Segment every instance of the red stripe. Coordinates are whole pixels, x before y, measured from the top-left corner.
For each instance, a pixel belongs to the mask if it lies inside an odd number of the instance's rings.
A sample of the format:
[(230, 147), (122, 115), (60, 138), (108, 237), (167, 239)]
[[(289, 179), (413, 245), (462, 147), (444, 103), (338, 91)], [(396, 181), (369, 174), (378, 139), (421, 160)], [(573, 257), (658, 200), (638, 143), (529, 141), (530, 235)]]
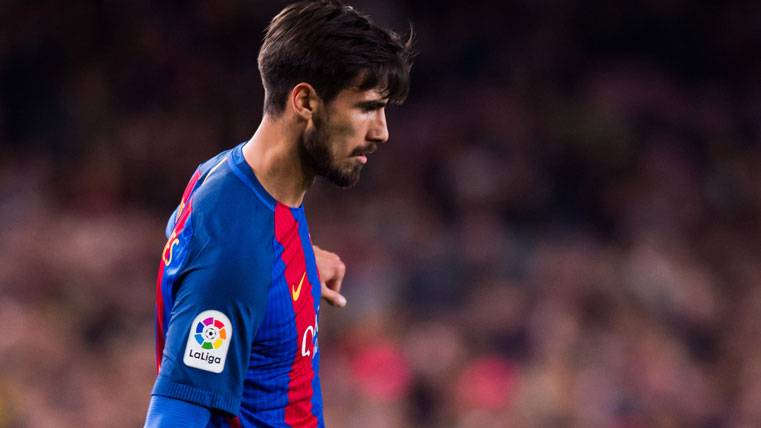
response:
[[(157, 373), (160, 369), (161, 362), (164, 346), (165, 346), (164, 327), (166, 321), (164, 318), (165, 311), (162, 290), (163, 277), (166, 266), (164, 260), (165, 256), (162, 253), (162, 259), (159, 266), (156, 283), (156, 297), (157, 323), (156, 346), (155, 352)], [(168, 241), (167, 244), (171, 252), (172, 242), (183, 229), (192, 210), (192, 201), (188, 202), (189, 191), (198, 180), (200, 174), (196, 172), (187, 186), (180, 205), (181, 211)]]
[(175, 236), (179, 234), (184, 228), (186, 222), (192, 210), (192, 201), (188, 201), (183, 210), (180, 214), (180, 216), (176, 223), (176, 224), (173, 230)]
[[(286, 267), (284, 275), (294, 309), (297, 338), (297, 348), (289, 374), (288, 397), (288, 403), (285, 409), (285, 423), (292, 427), (317, 427), (317, 419), (312, 413), (312, 382), (314, 375), (312, 364), (312, 359), (315, 316), (314, 301), (312, 295), (312, 285), (305, 275), (306, 269), (306, 262), (300, 237), (298, 231), (298, 224), (289, 208), (278, 203), (275, 210), (275, 238), (285, 248), (281, 257)], [(306, 349), (310, 355), (303, 355), (301, 346), (306, 334)], [(293, 290), (299, 291), (297, 300), (293, 300)], [(301, 281), (301, 290), (297, 289)], [(311, 329), (311, 335), (306, 331)]]
[(157, 374), (160, 369), (161, 360), (165, 343), (164, 332), (164, 307), (163, 296), (161, 290), (161, 286), (163, 279), (163, 275), (165, 267), (162, 259), (160, 263), (156, 283), (156, 303), (157, 317), (156, 348), (155, 353)]
[(191, 178), (186, 187), (183, 193), (181, 201), (184, 204), (188, 199), (191, 194), (194, 187), (197, 182), (201, 176), (200, 170), (197, 169)]

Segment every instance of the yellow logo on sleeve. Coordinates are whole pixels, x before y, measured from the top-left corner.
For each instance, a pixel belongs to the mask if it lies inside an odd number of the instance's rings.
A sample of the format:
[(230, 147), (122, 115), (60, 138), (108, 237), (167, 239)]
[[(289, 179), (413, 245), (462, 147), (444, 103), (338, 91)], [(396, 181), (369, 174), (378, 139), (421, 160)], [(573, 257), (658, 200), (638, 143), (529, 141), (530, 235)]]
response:
[(175, 246), (179, 244), (179, 240), (175, 231), (173, 231), (171, 235), (166, 244), (162, 253), (162, 258), (166, 267), (171, 263), (173, 254), (173, 250)]

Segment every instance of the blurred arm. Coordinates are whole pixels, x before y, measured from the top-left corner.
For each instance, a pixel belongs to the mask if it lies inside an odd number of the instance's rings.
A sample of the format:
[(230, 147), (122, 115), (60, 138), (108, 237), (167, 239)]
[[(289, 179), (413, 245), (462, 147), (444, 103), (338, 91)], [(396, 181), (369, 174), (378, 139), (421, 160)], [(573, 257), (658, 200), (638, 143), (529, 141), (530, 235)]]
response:
[(342, 284), (346, 271), (346, 266), (337, 254), (324, 250), (313, 244), (314, 255), (320, 278), (321, 286), (321, 297), (333, 306), (344, 307), (347, 303), (346, 299), (340, 292)]

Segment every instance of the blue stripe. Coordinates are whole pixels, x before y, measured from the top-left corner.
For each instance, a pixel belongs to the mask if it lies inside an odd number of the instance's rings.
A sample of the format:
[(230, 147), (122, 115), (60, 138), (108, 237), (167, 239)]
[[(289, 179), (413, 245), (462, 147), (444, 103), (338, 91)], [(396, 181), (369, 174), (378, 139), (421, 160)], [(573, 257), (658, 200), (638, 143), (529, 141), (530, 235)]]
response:
[(297, 351), (296, 325), (290, 293), (284, 274), (286, 267), (281, 257), (284, 251), (283, 246), (273, 238), (271, 282), (265, 315), (254, 340), (243, 398), (244, 403), (241, 407), (241, 420), (243, 426), (285, 426), (285, 408), (288, 403), (288, 387), (290, 380), (290, 371), (294, 356)]

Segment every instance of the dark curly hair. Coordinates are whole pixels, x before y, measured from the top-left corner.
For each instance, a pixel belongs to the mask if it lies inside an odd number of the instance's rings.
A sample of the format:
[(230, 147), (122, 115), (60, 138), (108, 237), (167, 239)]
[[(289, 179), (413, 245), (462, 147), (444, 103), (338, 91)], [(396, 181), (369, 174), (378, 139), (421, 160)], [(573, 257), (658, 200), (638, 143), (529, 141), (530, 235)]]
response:
[(354, 86), (362, 90), (377, 88), (391, 103), (402, 104), (409, 90), (410, 71), (414, 54), (412, 46), (414, 38), (412, 28), (404, 41), (398, 34), (378, 26), (370, 18), (351, 7), (335, 0), (299, 2), (289, 5), (273, 18), (268, 27), (258, 57), (258, 64), (265, 91), (264, 111), (269, 114), (277, 115), (283, 111), (288, 93), (297, 83), (306, 82), (312, 85), (326, 104), (333, 100), (341, 90)]

